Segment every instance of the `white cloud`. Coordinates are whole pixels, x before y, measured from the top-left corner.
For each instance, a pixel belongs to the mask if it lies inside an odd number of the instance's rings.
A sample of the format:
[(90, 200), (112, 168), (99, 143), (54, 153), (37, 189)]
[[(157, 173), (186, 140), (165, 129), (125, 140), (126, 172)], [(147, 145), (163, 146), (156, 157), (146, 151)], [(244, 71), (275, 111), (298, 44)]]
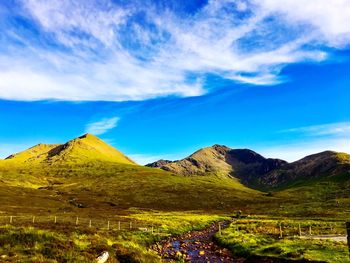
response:
[[(35, 21), (41, 29), (40, 36), (28, 36), (28, 31), (23, 32), (17, 27), (3, 29), (3, 39), (8, 39), (7, 52), (0, 53), (0, 98), (14, 100), (43, 100), (47, 99), (68, 100), (107, 100), (112, 101), (141, 100), (169, 95), (184, 96), (198, 96), (206, 93), (206, 74), (213, 74), (242, 83), (261, 85), (276, 84), (289, 78), (280, 75), (281, 69), (288, 64), (308, 61), (317, 62), (327, 59), (327, 53), (323, 51), (325, 46), (340, 47), (349, 44), (350, 2), (346, 0), (287, 0), (282, 2), (278, 0), (223, 1), (212, 0), (195, 14), (186, 16), (180, 16), (170, 10), (155, 10), (152, 4), (140, 6), (136, 5), (120, 6), (109, 0), (78, 1), (66, 0), (51, 2), (40, 0), (21, 0), (23, 8), (19, 14)], [(12, 46), (11, 39), (23, 45)], [(144, 17), (142, 21), (135, 19), (140, 16)]]
[(281, 132), (286, 133), (298, 133), (309, 136), (349, 136), (350, 138), (350, 122), (339, 122), (337, 123), (333, 123), (317, 125), (302, 127), (294, 128), (281, 131)]
[[(42, 26), (47, 31), (55, 33), (60, 41), (69, 46), (84, 43), (77, 34), (69, 34), (74, 32), (79, 33), (80, 31), (85, 33), (106, 45), (111, 46), (115, 39), (115, 28), (126, 22), (128, 11), (127, 9), (115, 8), (112, 6), (111, 2), (102, 0), (103, 1), (79, 1), (63, 0), (51, 2), (44, 0), (25, 0), (23, 3), (25, 7)], [(95, 7), (99, 5), (104, 5), (103, 9), (97, 8)]]
[(272, 147), (262, 147), (259, 151), (269, 157), (276, 157), (290, 161), (295, 161), (308, 155), (328, 150), (350, 153), (350, 122), (340, 122), (336, 123), (331, 123), (294, 128), (283, 130), (278, 132), (288, 134), (292, 136), (297, 136), (298, 140), (294, 142), (291, 142)]
[(114, 117), (110, 118), (105, 118), (99, 121), (90, 123), (86, 126), (85, 132), (88, 133), (94, 134), (95, 135), (99, 135), (103, 134), (112, 129), (116, 127), (118, 123), (119, 119), (118, 117)]
[(350, 40), (350, 27), (348, 26), (350, 23), (350, 1), (346, 0), (284, 0), (283, 2), (278, 0), (260, 0), (256, 2), (261, 5), (267, 12), (278, 12), (288, 23), (303, 23), (314, 27), (312, 30), (320, 39), (326, 41), (333, 46), (340, 46), (349, 44)]

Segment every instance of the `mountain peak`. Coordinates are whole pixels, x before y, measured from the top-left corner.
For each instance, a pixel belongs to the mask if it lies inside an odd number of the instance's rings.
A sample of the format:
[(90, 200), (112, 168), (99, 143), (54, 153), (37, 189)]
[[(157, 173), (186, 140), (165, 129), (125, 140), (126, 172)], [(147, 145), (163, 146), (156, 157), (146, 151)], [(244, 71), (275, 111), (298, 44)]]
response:
[(46, 163), (50, 164), (61, 163), (73, 163), (77, 164), (88, 163), (95, 161), (105, 161), (123, 164), (136, 164), (122, 153), (94, 135), (90, 134), (85, 134), (62, 144), (39, 144), (17, 154), (12, 155), (7, 158), (7, 160), (29, 163)]
[(96, 139), (101, 140), (96, 136), (95, 135), (88, 133), (86, 133), (76, 138), (77, 139), (86, 139), (84, 138), (89, 139)]
[(186, 158), (178, 161), (168, 161), (160, 160), (151, 164), (148, 164), (149, 167), (156, 167), (179, 174), (190, 176), (197, 175), (215, 174), (221, 176), (236, 176), (243, 180), (253, 180), (259, 174), (267, 173), (272, 170), (285, 164), (287, 162), (276, 159), (267, 159), (252, 150), (246, 149), (232, 149), (224, 145), (215, 144), (210, 147), (203, 148), (195, 152)]

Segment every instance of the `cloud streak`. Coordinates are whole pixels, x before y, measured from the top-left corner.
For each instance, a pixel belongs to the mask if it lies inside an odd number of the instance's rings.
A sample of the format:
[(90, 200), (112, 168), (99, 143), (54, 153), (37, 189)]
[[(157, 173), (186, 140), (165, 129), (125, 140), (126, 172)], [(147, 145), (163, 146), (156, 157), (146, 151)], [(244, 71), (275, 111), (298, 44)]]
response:
[(290, 162), (296, 161), (309, 155), (329, 150), (340, 152), (350, 153), (350, 137), (346, 138), (331, 138), (326, 140), (324, 139), (319, 139), (302, 142), (290, 143), (286, 144), (282, 144), (278, 146), (262, 148), (263, 149), (257, 149), (258, 152), (262, 154), (266, 157), (274, 158), (278, 158), (286, 160)]
[(339, 122), (337, 123), (333, 123), (318, 125), (294, 128), (281, 131), (283, 133), (296, 133), (308, 136), (349, 136), (350, 138), (350, 122)]
[(350, 43), (350, 30), (347, 26), (350, 22), (350, 2), (343, 0), (288, 0), (283, 2), (276, 0), (224, 1), (212, 0), (192, 14), (180, 14), (169, 7), (163, 8), (156, 7), (152, 2), (142, 5), (136, 1), (126, 5), (117, 4), (110, 0), (94, 1), (80, 1), (64, 0), (53, 3), (42, 0), (26, 0), (11, 8), (3, 6), (0, 22), (3, 37), (0, 42), (0, 98), (14, 100), (47, 100), (91, 101), (102, 100), (112, 101), (141, 100), (171, 95), (183, 97), (203, 95), (216, 85), (208, 81), (207, 75), (213, 74), (234, 82), (258, 85), (273, 85), (286, 80), (280, 73), (287, 64), (303, 62), (318, 62), (327, 59), (328, 53), (323, 50), (328, 47), (342, 48)]
[(85, 132), (88, 133), (94, 134), (95, 135), (99, 135), (103, 134), (112, 129), (116, 127), (118, 123), (119, 119), (118, 117), (114, 117), (110, 118), (105, 118), (99, 121), (90, 123), (86, 126)]

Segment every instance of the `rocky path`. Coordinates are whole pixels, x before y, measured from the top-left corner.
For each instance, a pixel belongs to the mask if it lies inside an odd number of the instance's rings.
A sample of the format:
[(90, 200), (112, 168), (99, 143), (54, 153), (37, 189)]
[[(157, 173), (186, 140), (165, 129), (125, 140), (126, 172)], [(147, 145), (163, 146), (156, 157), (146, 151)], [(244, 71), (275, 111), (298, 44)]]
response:
[[(179, 237), (172, 238), (168, 240), (161, 244), (161, 251), (159, 251), (164, 261), (183, 260), (186, 262), (211, 263), (217, 263), (222, 262), (229, 263), (233, 262), (237, 263), (244, 262), (244, 259), (234, 257), (228, 249), (220, 247), (213, 242), (213, 237), (218, 231), (218, 224), (212, 224), (211, 226), (203, 230), (197, 231), (193, 231), (185, 234)], [(221, 223), (222, 228), (227, 227), (230, 223), (227, 221)]]

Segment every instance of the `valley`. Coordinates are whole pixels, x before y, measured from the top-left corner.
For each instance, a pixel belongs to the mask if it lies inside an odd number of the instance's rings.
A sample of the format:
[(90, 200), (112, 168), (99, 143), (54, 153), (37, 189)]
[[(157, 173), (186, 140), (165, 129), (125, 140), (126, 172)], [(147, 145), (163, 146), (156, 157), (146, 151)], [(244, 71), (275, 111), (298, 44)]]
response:
[[(279, 159), (268, 159), (250, 150), (234, 150), (224, 146), (215, 145), (198, 151), (189, 157), (179, 161), (161, 161), (145, 166), (138, 165), (122, 153), (107, 144), (95, 136), (87, 134), (60, 145), (38, 145), (0, 161), (0, 217), (18, 216), (37, 217), (65, 217), (110, 221), (120, 218), (127, 220), (137, 220), (145, 223), (148, 227), (152, 225), (162, 229), (170, 236), (183, 234), (190, 230), (202, 229), (215, 222), (232, 217), (239, 211), (246, 217), (309, 219), (341, 223), (348, 219), (350, 212), (350, 158), (346, 153), (325, 152), (307, 157), (291, 164)], [(101, 242), (105, 244), (103, 248), (115, 253), (128, 254), (127, 258), (134, 258), (132, 262), (154, 262), (160, 258), (148, 249), (156, 242), (160, 242), (164, 237), (152, 233), (139, 231), (121, 232), (112, 229), (107, 241), (102, 236), (97, 239), (92, 237), (94, 232), (90, 229), (73, 228), (69, 231), (63, 231), (51, 225), (36, 225), (51, 235), (62, 235), (69, 240), (72, 234), (83, 230), (86, 247), (69, 248), (75, 254)], [(21, 235), (29, 232), (41, 240), (39, 232), (28, 223), (24, 225), (7, 222), (0, 232), (4, 235)], [(138, 251), (129, 256), (130, 245), (138, 247)], [(23, 254), (23, 250), (13, 248), (17, 257)], [(103, 236), (106, 230), (96, 229)], [(39, 249), (35, 254), (43, 256)]]

